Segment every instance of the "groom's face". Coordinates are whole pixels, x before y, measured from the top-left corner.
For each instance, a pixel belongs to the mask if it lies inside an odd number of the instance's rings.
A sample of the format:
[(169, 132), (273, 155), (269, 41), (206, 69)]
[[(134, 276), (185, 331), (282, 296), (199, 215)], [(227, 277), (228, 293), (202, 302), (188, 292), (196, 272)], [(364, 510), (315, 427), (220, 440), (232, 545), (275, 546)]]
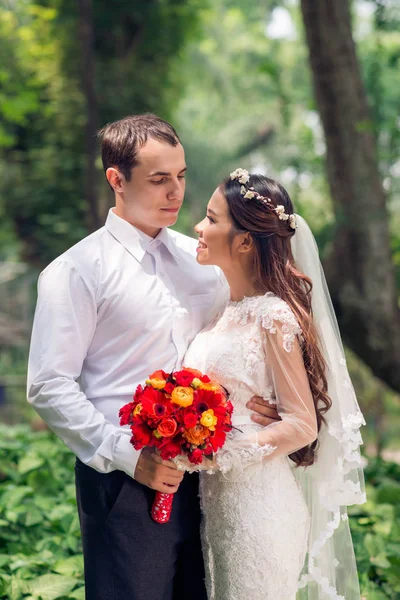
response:
[(138, 164), (132, 169), (130, 182), (121, 175), (121, 193), (117, 194), (116, 209), (117, 214), (149, 235), (155, 236), (161, 228), (172, 225), (177, 221), (179, 211), (183, 203), (185, 188), (185, 176), (186, 166), (183, 146), (179, 143), (175, 146), (149, 138), (144, 146), (137, 153)]

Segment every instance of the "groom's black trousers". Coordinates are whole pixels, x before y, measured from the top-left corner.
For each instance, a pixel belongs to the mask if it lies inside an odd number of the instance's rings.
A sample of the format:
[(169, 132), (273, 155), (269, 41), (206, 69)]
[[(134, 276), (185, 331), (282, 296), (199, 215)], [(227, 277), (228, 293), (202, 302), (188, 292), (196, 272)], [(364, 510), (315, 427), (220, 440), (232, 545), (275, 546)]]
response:
[(167, 524), (157, 524), (151, 519), (150, 512), (155, 492), (137, 482), (121, 471), (102, 474), (85, 465), (77, 459), (75, 468), (78, 508), (82, 532), (85, 572), (86, 600), (207, 600), (204, 583), (204, 567), (200, 542), (200, 511), (198, 495), (198, 475), (185, 475), (174, 500), (171, 518)]

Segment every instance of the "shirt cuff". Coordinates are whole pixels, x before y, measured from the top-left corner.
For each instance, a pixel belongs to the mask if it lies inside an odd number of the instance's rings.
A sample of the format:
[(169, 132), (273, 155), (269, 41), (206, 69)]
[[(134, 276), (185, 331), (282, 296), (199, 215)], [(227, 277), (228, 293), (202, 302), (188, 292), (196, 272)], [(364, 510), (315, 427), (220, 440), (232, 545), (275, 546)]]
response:
[(123, 471), (133, 478), (138, 460), (140, 455), (140, 451), (135, 450), (130, 442), (131, 432), (129, 431), (126, 433), (121, 433), (114, 447), (113, 456), (113, 464), (116, 469)]

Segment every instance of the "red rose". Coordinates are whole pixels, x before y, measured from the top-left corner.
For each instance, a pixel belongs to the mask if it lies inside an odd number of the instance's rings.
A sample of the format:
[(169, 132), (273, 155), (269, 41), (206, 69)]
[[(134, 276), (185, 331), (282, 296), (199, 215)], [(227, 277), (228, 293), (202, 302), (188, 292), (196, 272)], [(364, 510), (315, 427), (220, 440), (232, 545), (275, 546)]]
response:
[(156, 445), (159, 450), (161, 458), (164, 460), (169, 460), (174, 458), (182, 453), (182, 444), (183, 440), (180, 436), (172, 438), (165, 438), (159, 441)]
[(189, 371), (184, 369), (184, 370), (177, 372), (173, 373), (176, 380), (178, 386), (187, 387), (189, 387), (193, 380), (196, 376), (195, 374)]
[(164, 390), (167, 394), (171, 394), (175, 387), (172, 383), (171, 384), (170, 382), (165, 385)]
[(211, 444), (209, 442), (206, 447), (203, 451), (203, 454), (208, 457), (213, 455), (213, 448)]
[(140, 424), (136, 424), (131, 427), (132, 435), (131, 442), (135, 449), (138, 450), (142, 449), (142, 448), (153, 444), (153, 439), (152, 430), (144, 423)]
[(191, 428), (196, 426), (198, 419), (198, 418), (195, 413), (191, 412), (189, 412), (184, 415), (184, 424), (186, 428)]
[(203, 383), (210, 383), (211, 381), (211, 380), (207, 375), (203, 375), (200, 377), (199, 378), (202, 382)]
[(157, 430), (160, 435), (164, 437), (170, 437), (174, 435), (177, 429), (177, 422), (172, 418), (166, 418), (158, 425)]
[(120, 422), (120, 426), (128, 425), (130, 424), (133, 411), (135, 406), (135, 402), (130, 402), (122, 407), (119, 412)]
[(191, 463), (194, 464), (198, 464), (202, 463), (203, 455), (202, 451), (198, 448), (197, 447), (194, 451), (189, 454), (188, 453), (188, 458)]

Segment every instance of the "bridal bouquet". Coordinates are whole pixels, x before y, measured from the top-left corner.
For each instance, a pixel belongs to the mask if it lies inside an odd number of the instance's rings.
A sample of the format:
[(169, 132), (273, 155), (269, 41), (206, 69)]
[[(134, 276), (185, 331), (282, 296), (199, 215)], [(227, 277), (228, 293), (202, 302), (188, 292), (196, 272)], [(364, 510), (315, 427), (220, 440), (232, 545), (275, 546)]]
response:
[[(201, 372), (193, 369), (184, 368), (180, 371), (169, 373), (159, 370), (153, 373), (146, 381), (144, 387), (138, 386), (134, 395), (133, 401), (122, 407), (119, 413), (120, 425), (130, 425), (132, 434), (131, 443), (137, 451), (145, 447), (155, 447), (163, 460), (176, 460), (178, 465), (180, 456), (185, 457), (194, 466), (192, 470), (199, 469), (204, 457), (212, 461), (214, 453), (224, 445), (227, 432), (232, 429), (231, 418), (233, 407), (224, 389)], [(163, 523), (168, 522), (172, 508), (173, 494), (157, 493), (152, 509), (152, 517), (156, 522)]]

